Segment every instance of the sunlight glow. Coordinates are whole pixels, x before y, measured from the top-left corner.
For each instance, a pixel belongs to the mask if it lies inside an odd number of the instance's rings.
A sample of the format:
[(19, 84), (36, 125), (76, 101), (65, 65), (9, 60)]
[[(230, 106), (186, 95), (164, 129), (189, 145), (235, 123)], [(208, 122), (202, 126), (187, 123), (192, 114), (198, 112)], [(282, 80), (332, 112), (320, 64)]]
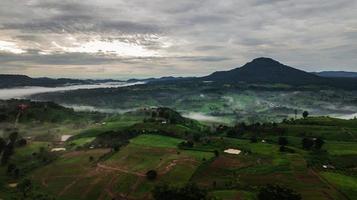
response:
[(150, 50), (139, 44), (133, 43), (129, 43), (116, 40), (110, 41), (94, 40), (92, 40), (87, 42), (81, 43), (71, 43), (76, 45), (69, 47), (62, 46), (55, 42), (51, 43), (58, 48), (62, 49), (63, 51), (68, 52), (75, 53), (73, 52), (82, 53), (100, 53), (125, 57), (155, 57), (159, 56), (158, 52), (154, 51), (155, 50)]
[(25, 53), (26, 51), (20, 48), (19, 48), (17, 44), (13, 42), (3, 41), (0, 40), (0, 51), (4, 51), (9, 52), (16, 54), (18, 54)]

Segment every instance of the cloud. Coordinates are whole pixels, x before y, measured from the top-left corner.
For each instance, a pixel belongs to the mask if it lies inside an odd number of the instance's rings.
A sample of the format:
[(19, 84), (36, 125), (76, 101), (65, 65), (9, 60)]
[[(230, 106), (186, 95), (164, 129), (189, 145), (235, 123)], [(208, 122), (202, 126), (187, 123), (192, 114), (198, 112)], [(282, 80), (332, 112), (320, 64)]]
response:
[[(355, 70), (357, 49), (353, 45), (357, 43), (357, 2), (353, 0), (327, 1), (311, 0), (263, 0), (245, 1), (227, 0), (223, 1), (207, 0), (184, 0), (180, 1), (148, 0), (90, 0), (82, 1), (62, 0), (17, 0), (13, 1), (1, 1), (0, 7), (0, 73), (11, 73), (11, 69), (17, 73), (35, 74), (30, 71), (46, 70), (50, 76), (56, 73), (73, 74), (84, 67), (100, 77), (105, 76), (111, 71), (129, 76), (192, 75), (204, 75), (216, 70), (223, 70), (242, 65), (255, 57), (266, 56), (272, 57), (282, 62), (308, 71), (329, 70)], [(77, 76), (83, 76), (82, 72)]]

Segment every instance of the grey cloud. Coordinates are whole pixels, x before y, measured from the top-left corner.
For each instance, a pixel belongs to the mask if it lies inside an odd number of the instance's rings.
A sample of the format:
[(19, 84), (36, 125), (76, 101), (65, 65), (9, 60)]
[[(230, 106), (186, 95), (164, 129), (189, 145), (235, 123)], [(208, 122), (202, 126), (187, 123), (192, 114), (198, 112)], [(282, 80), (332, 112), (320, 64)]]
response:
[(199, 61), (208, 62), (217, 62), (230, 60), (232, 59), (227, 57), (211, 56), (206, 57), (204, 56), (200, 56), (196, 57), (186, 57), (180, 58), (187, 61), (201, 62)]
[[(144, 0), (92, 0), (82, 1), (62, 0), (43, 0), (31, 1), (1, 1), (0, 6), (0, 40), (15, 42), (20, 49), (28, 50), (25, 54), (0, 53), (0, 63), (12, 65), (27, 63), (33, 65), (62, 66), (75, 65), (82, 66), (87, 65), (94, 68), (98, 65), (117, 65), (126, 64), (136, 75), (140, 69), (145, 73), (164, 71), (179, 75), (202, 74), (209, 74), (208, 70), (222, 70), (241, 65), (253, 58), (263, 56), (269, 56), (291, 65), (310, 71), (328, 69), (338, 66), (340, 68), (355, 70), (356, 59), (354, 55), (357, 53), (353, 45), (357, 43), (357, 16), (356, 12), (357, 2), (353, 0), (326, 1), (314, 0), (263, 0), (245, 1), (227, 0), (223, 1), (209, 0), (188, 0), (174, 1), (154, 0), (150, 1)], [(159, 53), (160, 57), (145, 57), (127, 58), (111, 56), (100, 54), (88, 54), (61, 52), (57, 52), (52, 55), (40, 55), (52, 41), (65, 45), (70, 42), (65, 39), (69, 36), (76, 38), (76, 42), (84, 42), (90, 40), (92, 36), (98, 36), (99, 40), (111, 42), (118, 41), (132, 44)], [(311, 67), (307, 66), (318, 66), (321, 68)], [(146, 67), (151, 70), (142, 70)]]

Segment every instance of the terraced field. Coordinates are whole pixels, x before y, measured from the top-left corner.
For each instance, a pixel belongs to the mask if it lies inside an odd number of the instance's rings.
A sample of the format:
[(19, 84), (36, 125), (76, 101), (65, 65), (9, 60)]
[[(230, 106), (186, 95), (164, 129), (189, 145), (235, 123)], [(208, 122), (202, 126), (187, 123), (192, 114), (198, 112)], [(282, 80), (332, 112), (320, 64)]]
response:
[[(142, 135), (131, 140), (130, 144), (126, 146), (119, 151), (114, 153), (107, 149), (101, 149), (82, 151), (76, 151), (64, 154), (59, 160), (33, 173), (31, 177), (41, 183), (49, 192), (54, 193), (61, 199), (108, 199), (117, 197), (134, 198), (147, 198), (154, 186), (160, 182), (167, 182), (171, 183), (173, 179), (175, 185), (183, 185), (187, 183), (198, 167), (202, 164), (203, 160), (207, 160), (213, 158), (213, 153), (183, 150), (178, 150), (177, 145), (183, 140), (157, 135)], [(158, 171), (158, 179), (154, 182), (146, 179), (146, 172), (152, 169)], [(112, 154), (109, 159), (101, 163), (100, 158), (106, 154)], [(90, 156), (96, 161), (89, 161)], [(85, 189), (82, 193), (78, 194), (78, 191)]]

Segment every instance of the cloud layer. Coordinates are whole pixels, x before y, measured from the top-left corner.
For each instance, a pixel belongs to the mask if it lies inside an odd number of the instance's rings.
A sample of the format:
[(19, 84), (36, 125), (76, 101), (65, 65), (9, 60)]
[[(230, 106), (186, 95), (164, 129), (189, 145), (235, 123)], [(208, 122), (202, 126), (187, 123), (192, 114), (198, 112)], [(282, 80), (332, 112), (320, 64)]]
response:
[(299, 0), (261, 0), (245, 1), (227, 0), (223, 1), (209, 0), (186, 0), (176, 1), (154, 0), (88, 0), (84, 1), (62, 0), (6, 0), (0, 2), (0, 73), (16, 73), (36, 76), (120, 78), (158, 76), (169, 75), (204, 75), (216, 70), (224, 70), (239, 66), (256, 57), (264, 56), (274, 58), (282, 62), (308, 71), (329, 70), (346, 70), (357, 71), (357, 4), (355, 0)]

